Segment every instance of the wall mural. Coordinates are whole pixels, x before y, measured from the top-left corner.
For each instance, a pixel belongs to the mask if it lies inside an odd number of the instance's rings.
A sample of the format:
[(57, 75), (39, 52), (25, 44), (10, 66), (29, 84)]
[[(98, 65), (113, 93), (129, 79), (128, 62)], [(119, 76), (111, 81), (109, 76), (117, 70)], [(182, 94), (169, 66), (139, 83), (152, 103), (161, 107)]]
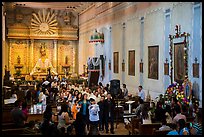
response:
[(158, 79), (158, 74), (159, 76), (158, 72), (158, 68), (159, 54), (159, 46), (149, 46), (148, 49), (148, 78), (154, 79)]

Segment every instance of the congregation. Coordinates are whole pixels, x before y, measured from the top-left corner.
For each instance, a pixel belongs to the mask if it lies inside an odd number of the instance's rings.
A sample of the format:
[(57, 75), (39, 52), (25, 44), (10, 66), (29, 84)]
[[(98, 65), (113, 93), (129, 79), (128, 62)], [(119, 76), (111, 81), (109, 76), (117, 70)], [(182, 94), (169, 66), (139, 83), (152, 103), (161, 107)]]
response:
[[(84, 83), (82, 84), (72, 83), (64, 79), (60, 81), (58, 78), (48, 79), (39, 82), (36, 86), (36, 90), (33, 90), (28, 87), (25, 91), (25, 97), (17, 96), (15, 92), (19, 90), (19, 86), (12, 89), (12, 98), (16, 98), (15, 107), (11, 110), (11, 114), (16, 127), (27, 127), (25, 133), (49, 135), (65, 134), (68, 135), (98, 135), (101, 133), (108, 133), (115, 134), (114, 125), (116, 120), (115, 113), (115, 109), (117, 106), (115, 101), (114, 94), (111, 93), (109, 83), (104, 87), (102, 83), (89, 87)], [(198, 109), (193, 111), (192, 113), (189, 112), (187, 106), (181, 105), (177, 99), (173, 97), (170, 104), (165, 103), (161, 96), (157, 102), (151, 101), (147, 104), (145, 100), (145, 94), (141, 86), (138, 86), (138, 102), (133, 107), (135, 117), (140, 120), (142, 124), (148, 124), (160, 122), (163, 123), (159, 129), (160, 131), (167, 130), (169, 135), (176, 135), (174, 134), (183, 135), (202, 135), (202, 113)], [(28, 115), (29, 113), (33, 112), (32, 104), (41, 104), (42, 108), (44, 108), (43, 113), (43, 121), (27, 121)], [(122, 98), (126, 101), (132, 100), (132, 95), (128, 93), (128, 89), (124, 83), (123, 86), (119, 93), (118, 97)], [(131, 124), (131, 119), (124, 118), (124, 125), (126, 126)], [(187, 118), (192, 114), (195, 120), (187, 124)], [(58, 111), (54, 114), (52, 106), (56, 106)]]

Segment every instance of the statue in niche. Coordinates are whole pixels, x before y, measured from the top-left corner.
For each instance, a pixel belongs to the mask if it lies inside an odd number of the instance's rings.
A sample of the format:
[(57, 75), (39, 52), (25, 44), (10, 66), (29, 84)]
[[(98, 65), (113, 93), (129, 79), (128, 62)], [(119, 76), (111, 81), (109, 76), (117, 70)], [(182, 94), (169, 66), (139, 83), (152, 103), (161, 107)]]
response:
[(65, 63), (67, 66), (68, 62), (68, 57), (66, 55), (65, 59)]
[(35, 66), (31, 72), (30, 75), (33, 75), (35, 73), (48, 73), (48, 71), (49, 71), (55, 75), (57, 75), (57, 73), (55, 69), (53, 67), (50, 60), (48, 58), (46, 54), (46, 50), (45, 43), (42, 43), (40, 49), (41, 58), (39, 58)]
[(20, 61), (21, 59), (19, 55), (17, 58), (17, 64), (20, 65)]
[(72, 12), (66, 12), (66, 13), (64, 17), (64, 21), (67, 26), (69, 26), (76, 27), (73, 25), (73, 21), (74, 22), (76, 18), (73, 14)]

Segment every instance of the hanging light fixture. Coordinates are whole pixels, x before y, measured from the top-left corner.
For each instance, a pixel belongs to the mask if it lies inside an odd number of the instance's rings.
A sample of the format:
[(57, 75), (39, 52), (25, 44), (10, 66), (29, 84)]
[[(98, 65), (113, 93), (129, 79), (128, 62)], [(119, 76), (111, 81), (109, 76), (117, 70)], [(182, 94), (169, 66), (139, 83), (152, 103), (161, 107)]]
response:
[(97, 32), (96, 28), (95, 31), (93, 35), (91, 35), (89, 42), (90, 43), (95, 43), (99, 42), (104, 43), (104, 34), (102, 33)]

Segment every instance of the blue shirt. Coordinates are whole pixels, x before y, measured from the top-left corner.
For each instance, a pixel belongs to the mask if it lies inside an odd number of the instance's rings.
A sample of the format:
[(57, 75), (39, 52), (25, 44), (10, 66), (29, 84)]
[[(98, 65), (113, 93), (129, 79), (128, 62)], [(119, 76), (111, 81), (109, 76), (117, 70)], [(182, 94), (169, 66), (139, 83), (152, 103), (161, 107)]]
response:
[(168, 133), (167, 135), (179, 135), (177, 131), (174, 130), (169, 132)]
[(81, 102), (80, 100), (79, 105), (82, 105), (81, 110), (82, 108), (82, 115), (86, 115), (87, 114), (86, 109), (87, 109), (87, 105), (89, 105), (89, 102), (87, 100), (85, 104), (82, 100)]
[(140, 96), (143, 101), (145, 100), (145, 94), (143, 90), (141, 90), (138, 94), (139, 98)]
[(187, 131), (187, 132), (189, 136), (189, 129), (188, 128), (184, 128), (180, 130), (179, 135), (183, 135), (183, 132), (186, 131)]

